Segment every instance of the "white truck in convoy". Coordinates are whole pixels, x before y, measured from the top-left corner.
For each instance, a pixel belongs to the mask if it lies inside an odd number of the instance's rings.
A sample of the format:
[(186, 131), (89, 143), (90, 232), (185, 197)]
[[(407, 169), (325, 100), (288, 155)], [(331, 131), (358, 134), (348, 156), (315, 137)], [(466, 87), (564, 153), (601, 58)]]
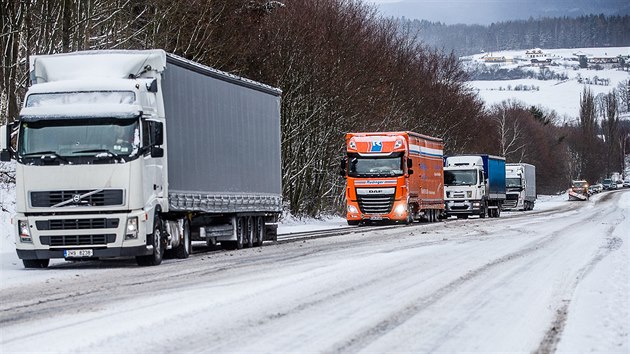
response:
[(502, 206), (504, 210), (516, 209), (519, 210), (533, 210), (537, 198), (536, 187), (536, 173), (535, 166), (527, 163), (508, 163), (506, 166), (506, 199)]
[[(11, 127), (3, 126), (0, 130), (0, 146), (2, 160), (16, 159), (16, 213), (12, 220), (16, 236), (17, 254), (27, 268), (47, 267), (51, 258), (82, 260), (110, 257), (135, 257), (139, 265), (159, 265), (165, 254), (184, 259), (191, 253), (193, 239), (232, 248), (257, 245), (276, 238), (277, 218), (281, 211), (280, 90), (269, 86), (210, 68), (160, 50), (135, 51), (90, 51), (53, 55), (31, 56), (30, 61), (31, 83), (18, 119)], [(10, 134), (11, 130), (18, 130), (15, 151), (10, 150)]]
[(445, 156), (444, 161), (444, 183), (446, 215), (461, 218), (477, 215), (482, 218), (488, 217), (499, 217), (502, 205), (506, 198), (505, 183), (505, 159), (502, 157), (483, 154), (477, 155), (465, 155)]

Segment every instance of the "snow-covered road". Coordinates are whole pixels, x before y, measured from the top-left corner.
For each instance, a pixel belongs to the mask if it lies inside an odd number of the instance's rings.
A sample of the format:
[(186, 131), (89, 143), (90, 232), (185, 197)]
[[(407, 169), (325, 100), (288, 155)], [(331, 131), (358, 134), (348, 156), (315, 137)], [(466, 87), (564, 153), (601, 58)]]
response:
[(630, 190), (602, 193), (585, 202), (564, 202), (545, 210), (505, 213), (498, 219), (467, 219), (368, 232), (349, 235), (280, 244), (245, 250), (197, 254), (186, 260), (169, 260), (157, 267), (141, 268), (126, 260), (80, 263), (56, 263), (44, 270), (21, 270), (25, 279), (15, 279), (15, 271), (3, 273), (0, 300), (0, 352), (120, 352), (124, 353), (215, 352), (570, 352), (629, 353)]

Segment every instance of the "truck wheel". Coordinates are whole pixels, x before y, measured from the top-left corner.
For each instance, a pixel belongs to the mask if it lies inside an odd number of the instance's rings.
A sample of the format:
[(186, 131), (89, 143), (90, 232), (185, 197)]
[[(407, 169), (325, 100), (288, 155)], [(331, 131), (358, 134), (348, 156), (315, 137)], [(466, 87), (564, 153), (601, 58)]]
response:
[(497, 206), (499, 207), (496, 210), (495, 218), (496, 216), (497, 218), (500, 217), (501, 211), (501, 206)]
[(153, 252), (151, 255), (143, 256), (137, 256), (136, 259), (138, 266), (156, 266), (161, 264), (163, 257), (164, 253), (164, 249), (162, 241), (162, 224), (161, 220), (157, 214), (154, 220), (153, 232), (151, 236), (151, 240), (153, 247)]
[(237, 239), (235, 243), (235, 249), (242, 249), (244, 240), (246, 233), (245, 217), (238, 217), (237, 220), (237, 228), (236, 233)]
[(180, 259), (187, 259), (192, 252), (191, 232), (190, 229), (190, 221), (185, 217), (183, 224), (183, 236), (181, 240), (179, 245), (175, 251), (175, 256)]
[(255, 232), (254, 217), (250, 216), (248, 216), (246, 224), (247, 228), (246, 233), (246, 245), (248, 248), (252, 248), (254, 243)]
[(488, 209), (487, 204), (484, 204), (482, 208), (481, 215), (480, 213), (480, 218), (486, 218), (488, 215)]
[(414, 220), (413, 217), (413, 210), (410, 204), (408, 204), (407, 216), (406, 223), (407, 225), (412, 224)]
[(256, 241), (255, 246), (260, 247), (262, 246), (265, 238), (265, 226), (264, 217), (260, 216), (256, 218), (255, 227)]
[(22, 261), (25, 268), (47, 268), (49, 264), (49, 259), (23, 259)]

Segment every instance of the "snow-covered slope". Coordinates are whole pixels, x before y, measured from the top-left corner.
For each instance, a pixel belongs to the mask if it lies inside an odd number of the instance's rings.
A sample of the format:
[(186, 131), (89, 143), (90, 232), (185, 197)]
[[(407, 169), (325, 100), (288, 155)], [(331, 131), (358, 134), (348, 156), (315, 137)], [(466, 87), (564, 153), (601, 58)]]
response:
[[(538, 105), (557, 112), (560, 117), (570, 122), (576, 120), (579, 114), (580, 95), (585, 87), (589, 87), (595, 96), (608, 93), (618, 86), (619, 82), (630, 79), (630, 72), (612, 68), (608, 65), (601, 65), (601, 70), (579, 68), (579, 64), (576, 55), (584, 55), (589, 58), (598, 57), (612, 57), (620, 55), (630, 55), (630, 47), (608, 47), (604, 48), (542, 49), (543, 56), (536, 58), (540, 60), (551, 59), (552, 65), (545, 65), (543, 70), (547, 70), (565, 78), (547, 80), (529, 79), (478, 81), (471, 81), (470, 85), (477, 91), (479, 96), (489, 106), (507, 100), (516, 100), (521, 101), (528, 105)], [(543, 66), (532, 66), (529, 58), (526, 54), (526, 50), (484, 53), (461, 58), (468, 68), (478, 67), (482, 65), (505, 69), (514, 69), (519, 68), (525, 71), (531, 71), (538, 76)], [(507, 58), (508, 62), (490, 62), (483, 59), (488, 57), (499, 58)], [(597, 84), (592, 83), (597, 80)]]

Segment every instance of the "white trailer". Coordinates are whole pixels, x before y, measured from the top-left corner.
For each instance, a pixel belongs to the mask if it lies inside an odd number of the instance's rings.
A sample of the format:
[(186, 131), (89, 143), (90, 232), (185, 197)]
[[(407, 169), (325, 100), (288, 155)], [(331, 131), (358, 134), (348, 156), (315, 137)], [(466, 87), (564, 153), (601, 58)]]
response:
[(535, 166), (527, 163), (510, 163), (506, 165), (506, 199), (502, 206), (504, 210), (516, 209), (519, 210), (533, 210), (537, 198), (536, 187), (536, 173)]
[(280, 90), (263, 84), (225, 73), (159, 50), (136, 51), (91, 51), (30, 57), (31, 85), (26, 95), (17, 125), (18, 135), (15, 154), (7, 150), (9, 129), (3, 127), (2, 159), (17, 159), (16, 176), (17, 202), (13, 224), (15, 228), (17, 253), (27, 268), (46, 267), (52, 257), (79, 260), (107, 257), (135, 256), (139, 265), (159, 265), (166, 253), (179, 258), (186, 258), (191, 252), (191, 240), (198, 239), (232, 248), (260, 245), (267, 239), (275, 239), (277, 217), (281, 211), (280, 114)]

